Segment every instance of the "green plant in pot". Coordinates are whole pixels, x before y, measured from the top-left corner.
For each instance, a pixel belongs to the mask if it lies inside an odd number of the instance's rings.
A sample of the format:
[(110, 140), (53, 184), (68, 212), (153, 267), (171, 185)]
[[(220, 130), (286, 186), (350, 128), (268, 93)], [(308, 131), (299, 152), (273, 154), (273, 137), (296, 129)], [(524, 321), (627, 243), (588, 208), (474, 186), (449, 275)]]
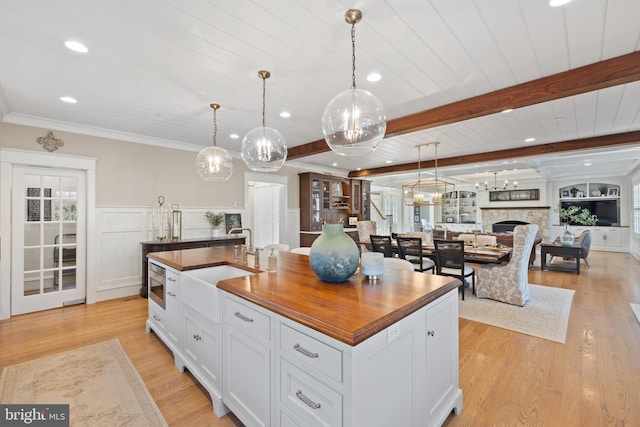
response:
[(215, 237), (219, 236), (220, 232), (219, 228), (224, 222), (224, 213), (216, 213), (211, 211), (207, 211), (204, 216), (207, 221), (211, 227), (212, 232), (212, 236)]
[(575, 237), (573, 233), (568, 229), (569, 224), (576, 224), (589, 226), (593, 226), (597, 224), (598, 219), (597, 215), (591, 213), (588, 209), (573, 205), (567, 206), (567, 208), (563, 208), (559, 204), (556, 210), (559, 214), (560, 220), (565, 226), (564, 233), (560, 235), (560, 241), (562, 245), (569, 246), (573, 244)]

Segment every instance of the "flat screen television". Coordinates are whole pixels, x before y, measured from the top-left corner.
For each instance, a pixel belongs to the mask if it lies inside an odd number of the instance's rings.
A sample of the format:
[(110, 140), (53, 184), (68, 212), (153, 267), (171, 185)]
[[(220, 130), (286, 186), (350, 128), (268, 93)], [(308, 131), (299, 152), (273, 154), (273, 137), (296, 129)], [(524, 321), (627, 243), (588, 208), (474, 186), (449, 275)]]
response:
[[(573, 205), (588, 209), (591, 214), (595, 214), (598, 218), (597, 226), (620, 226), (620, 219), (619, 199), (604, 199), (600, 200), (594, 199), (590, 200), (561, 201), (561, 207), (564, 209)], [(570, 225), (580, 225), (573, 222), (570, 222)]]

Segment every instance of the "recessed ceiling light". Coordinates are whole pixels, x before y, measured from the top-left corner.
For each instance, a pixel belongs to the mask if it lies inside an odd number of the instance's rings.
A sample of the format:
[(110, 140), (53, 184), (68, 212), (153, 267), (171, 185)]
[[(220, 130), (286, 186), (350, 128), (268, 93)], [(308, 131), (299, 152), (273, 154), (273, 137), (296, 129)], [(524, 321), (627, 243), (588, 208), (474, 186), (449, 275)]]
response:
[(69, 40), (64, 43), (67, 48), (73, 51), (80, 53), (87, 53), (88, 49), (85, 45), (80, 42), (71, 40)]
[(376, 72), (372, 72), (367, 76), (367, 80), (370, 82), (376, 82), (380, 80), (381, 79), (381, 75), (380, 74)]
[(234, 133), (232, 134), (231, 134), (228, 136), (232, 139), (238, 139), (239, 137), (239, 135)]
[(287, 118), (291, 117), (291, 116), (290, 112), (286, 111), (283, 111), (280, 113), (280, 117), (285, 118)]
[(64, 96), (60, 97), (60, 100), (67, 103), (71, 103), (73, 104), (77, 103), (77, 100), (75, 98), (68, 96)]
[(509, 108), (503, 110), (500, 112), (504, 113), (508, 113), (513, 111), (513, 109)]
[(535, 138), (531, 137), (530, 138), (526, 138), (525, 141), (526, 142), (534, 142), (535, 140)]
[(339, 164), (335, 162), (333, 163), (332, 164), (333, 167), (337, 167), (338, 165)]
[(386, 163), (388, 164), (392, 163), (392, 160), (386, 160), (385, 164)]
[(363, 169), (360, 167), (357, 168), (358, 172), (359, 171)]
[(586, 163), (584, 163), (584, 166), (590, 166), (593, 164), (589, 162)]
[(549, 6), (553, 7), (557, 7), (562, 6), (570, 2), (572, 0), (549, 0)]

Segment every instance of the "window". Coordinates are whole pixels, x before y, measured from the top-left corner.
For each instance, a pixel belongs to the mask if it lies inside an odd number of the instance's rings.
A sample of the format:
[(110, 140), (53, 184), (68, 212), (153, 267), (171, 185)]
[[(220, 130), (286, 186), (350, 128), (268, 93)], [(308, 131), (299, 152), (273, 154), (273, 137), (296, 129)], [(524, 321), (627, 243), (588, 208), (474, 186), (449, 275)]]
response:
[(633, 232), (636, 234), (640, 234), (640, 182), (635, 182), (633, 186)]

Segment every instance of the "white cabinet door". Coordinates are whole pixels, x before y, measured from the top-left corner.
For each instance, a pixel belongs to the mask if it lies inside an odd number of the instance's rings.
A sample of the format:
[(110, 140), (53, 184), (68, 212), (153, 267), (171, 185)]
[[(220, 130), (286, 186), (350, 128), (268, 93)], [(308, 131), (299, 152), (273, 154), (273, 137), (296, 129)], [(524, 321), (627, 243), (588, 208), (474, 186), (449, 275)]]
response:
[(272, 377), (275, 371), (275, 367), (273, 359), (275, 351), (272, 340), (273, 334), (273, 314), (250, 303), (224, 293), (223, 312), (224, 350), (223, 349), (224, 402), (245, 425), (253, 427), (268, 426), (272, 424), (273, 391), (274, 383)]
[[(457, 292), (446, 295), (427, 307), (425, 318), (426, 324), (426, 350), (427, 398), (425, 404), (429, 426), (442, 424), (454, 405), (457, 413), (461, 408), (462, 402), (462, 396), (458, 386), (458, 306)], [(452, 403), (459, 400), (459, 403)]]
[(202, 327), (201, 323), (194, 314), (191, 313), (189, 309), (186, 306), (183, 310), (183, 326), (184, 330), (183, 343), (183, 353), (188, 364), (195, 367), (199, 366), (201, 362), (202, 348)]
[(595, 228), (593, 231), (593, 240), (592, 244), (595, 246), (610, 247), (618, 247), (622, 246), (622, 235), (619, 228), (606, 227), (608, 228)]
[(222, 351), (221, 353), (221, 325), (207, 321), (194, 311), (187, 304), (183, 308), (183, 322), (184, 332), (183, 353), (188, 367), (195, 368), (194, 373), (205, 386), (217, 390), (217, 394), (221, 394), (221, 385), (220, 380)]
[(271, 411), (271, 386), (272, 354), (271, 349), (258, 343), (255, 339), (249, 337), (232, 327), (225, 327), (224, 392), (224, 402), (245, 425), (253, 427), (270, 425)]

